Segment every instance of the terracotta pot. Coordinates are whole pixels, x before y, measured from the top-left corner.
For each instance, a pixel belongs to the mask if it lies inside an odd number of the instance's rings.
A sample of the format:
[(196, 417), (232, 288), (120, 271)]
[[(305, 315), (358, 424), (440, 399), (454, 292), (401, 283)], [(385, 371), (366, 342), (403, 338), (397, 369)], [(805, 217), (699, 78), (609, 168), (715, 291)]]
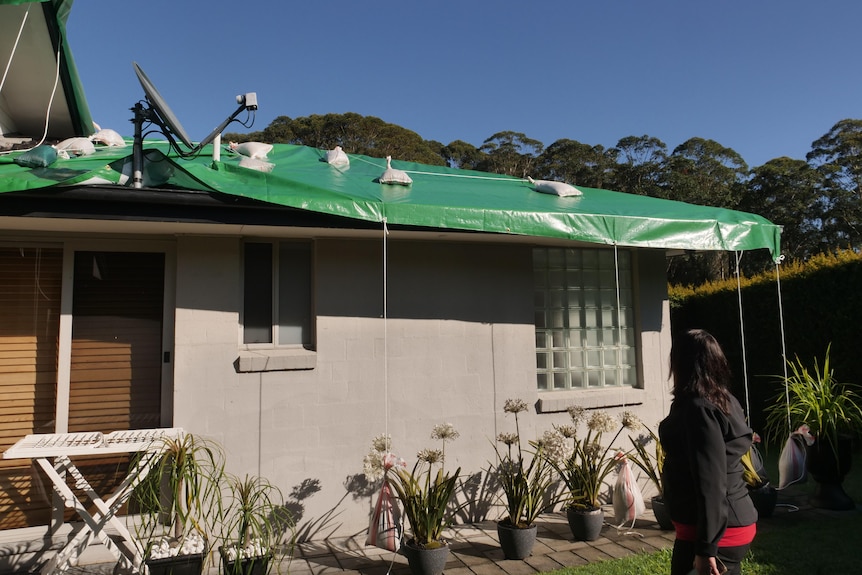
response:
[(522, 560), (530, 555), (536, 540), (537, 526), (534, 524), (525, 528), (521, 528), (514, 526), (507, 520), (502, 522), (497, 522), (497, 532), (501, 548), (506, 558), (516, 560)]
[(444, 541), (440, 547), (429, 549), (422, 548), (416, 545), (412, 538), (405, 544), (401, 548), (401, 553), (407, 558), (410, 569), (413, 575), (439, 575), (443, 573), (449, 552), (448, 546)]
[(674, 526), (671, 519), (670, 514), (664, 501), (662, 496), (656, 495), (651, 498), (651, 506), (657, 522), (661, 530), (674, 530)]
[(575, 540), (584, 541), (592, 541), (599, 538), (604, 522), (604, 514), (602, 508), (590, 509), (584, 508), (568, 507), (566, 511), (569, 525)]

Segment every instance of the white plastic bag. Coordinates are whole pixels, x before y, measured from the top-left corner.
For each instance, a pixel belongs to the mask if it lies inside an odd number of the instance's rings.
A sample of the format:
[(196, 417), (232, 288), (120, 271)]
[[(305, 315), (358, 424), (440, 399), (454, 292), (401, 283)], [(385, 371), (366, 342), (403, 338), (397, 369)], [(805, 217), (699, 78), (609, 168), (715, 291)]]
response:
[(620, 525), (629, 521), (633, 524), (637, 517), (643, 513), (646, 508), (642, 493), (637, 483), (628, 458), (623, 455), (621, 465), (613, 491), (613, 505), (616, 523)]

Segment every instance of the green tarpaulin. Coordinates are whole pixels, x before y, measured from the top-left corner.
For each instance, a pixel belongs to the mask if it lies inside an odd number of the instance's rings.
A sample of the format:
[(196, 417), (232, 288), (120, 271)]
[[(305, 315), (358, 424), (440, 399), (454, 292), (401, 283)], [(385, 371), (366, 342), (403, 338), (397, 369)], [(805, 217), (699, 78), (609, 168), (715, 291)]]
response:
[[(392, 166), (407, 172), (414, 182), (410, 186), (380, 184), (377, 180), (386, 168), (386, 160), (351, 154), (349, 167), (336, 167), (326, 163), (324, 150), (301, 146), (275, 144), (265, 161), (273, 165), (269, 173), (238, 166), (241, 156), (229, 153), (225, 146), (220, 162), (213, 162), (211, 145), (194, 159), (181, 159), (171, 152), (166, 144), (145, 142), (147, 162), (145, 184), (217, 192), (310, 211), (368, 221), (454, 230), (465, 230), (574, 240), (608, 245), (693, 250), (736, 250), (769, 249), (774, 259), (780, 254), (780, 228), (762, 217), (753, 214), (598, 189), (582, 188), (583, 196), (561, 197), (537, 192), (529, 181), (499, 175), (395, 161)], [(58, 161), (47, 168), (26, 168), (13, 163), (16, 153), (0, 157), (0, 193), (58, 186), (128, 183), (132, 149), (131, 144), (124, 148), (99, 147), (94, 155)]]

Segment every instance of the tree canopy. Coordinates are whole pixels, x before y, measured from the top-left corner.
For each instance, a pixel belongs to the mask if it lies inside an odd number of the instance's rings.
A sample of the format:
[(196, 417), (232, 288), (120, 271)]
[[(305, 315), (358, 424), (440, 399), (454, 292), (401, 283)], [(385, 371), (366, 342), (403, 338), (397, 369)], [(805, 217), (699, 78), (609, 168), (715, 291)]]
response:
[[(564, 138), (547, 145), (520, 132), (500, 131), (488, 137), (479, 147), (459, 139), (446, 144), (424, 139), (415, 132), (372, 116), (347, 113), (292, 118), (280, 115), (261, 131), (244, 134), (225, 133), (224, 140), (300, 144), (329, 150), (339, 144), (346, 152), (469, 169), (474, 169), (526, 178), (560, 180), (566, 183), (754, 212), (783, 227), (782, 241), (783, 253), (789, 260), (805, 261), (816, 254), (847, 248), (862, 249), (862, 120), (844, 118), (814, 142), (805, 159), (776, 158), (751, 169), (737, 152), (713, 140), (693, 136), (669, 152), (666, 143), (648, 135), (623, 137), (612, 149)], [(731, 271), (731, 259), (725, 254), (700, 254), (675, 257), (668, 269), (670, 282), (695, 284), (726, 277)], [(755, 273), (772, 264), (767, 256), (747, 257), (742, 266), (747, 273)]]

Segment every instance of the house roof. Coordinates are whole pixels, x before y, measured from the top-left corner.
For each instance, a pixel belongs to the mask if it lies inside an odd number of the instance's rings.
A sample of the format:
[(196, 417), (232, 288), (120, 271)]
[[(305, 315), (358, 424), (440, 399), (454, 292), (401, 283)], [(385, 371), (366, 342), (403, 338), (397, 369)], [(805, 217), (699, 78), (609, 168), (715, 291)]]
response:
[[(768, 249), (774, 259), (780, 254), (780, 228), (759, 215), (592, 188), (579, 188), (583, 195), (564, 197), (538, 192), (529, 181), (507, 176), (405, 162), (393, 161), (393, 167), (407, 172), (413, 181), (409, 186), (382, 184), (377, 181), (386, 168), (386, 160), (351, 154), (349, 167), (336, 167), (325, 162), (326, 150), (276, 143), (266, 157), (269, 173), (239, 166), (242, 157), (223, 147), (220, 161), (212, 161), (212, 145), (205, 147), (199, 156), (189, 159), (179, 158), (165, 142), (146, 142), (144, 184), (159, 189), (193, 190), (238, 197), (333, 216), (398, 225), (552, 238), (621, 246), (695, 250), (737, 250)], [(15, 154), (0, 157), (0, 193), (32, 190), (129, 185), (132, 148), (128, 147), (98, 147), (95, 154), (58, 161), (46, 168), (28, 168), (14, 163)]]
[(44, 134), (50, 140), (92, 134), (94, 130), (92, 119), (66, 37), (66, 24), (73, 0), (46, 0), (39, 2), (28, 0), (0, 0), (0, 62), (5, 73), (0, 94), (0, 136), (26, 138), (38, 142)]

